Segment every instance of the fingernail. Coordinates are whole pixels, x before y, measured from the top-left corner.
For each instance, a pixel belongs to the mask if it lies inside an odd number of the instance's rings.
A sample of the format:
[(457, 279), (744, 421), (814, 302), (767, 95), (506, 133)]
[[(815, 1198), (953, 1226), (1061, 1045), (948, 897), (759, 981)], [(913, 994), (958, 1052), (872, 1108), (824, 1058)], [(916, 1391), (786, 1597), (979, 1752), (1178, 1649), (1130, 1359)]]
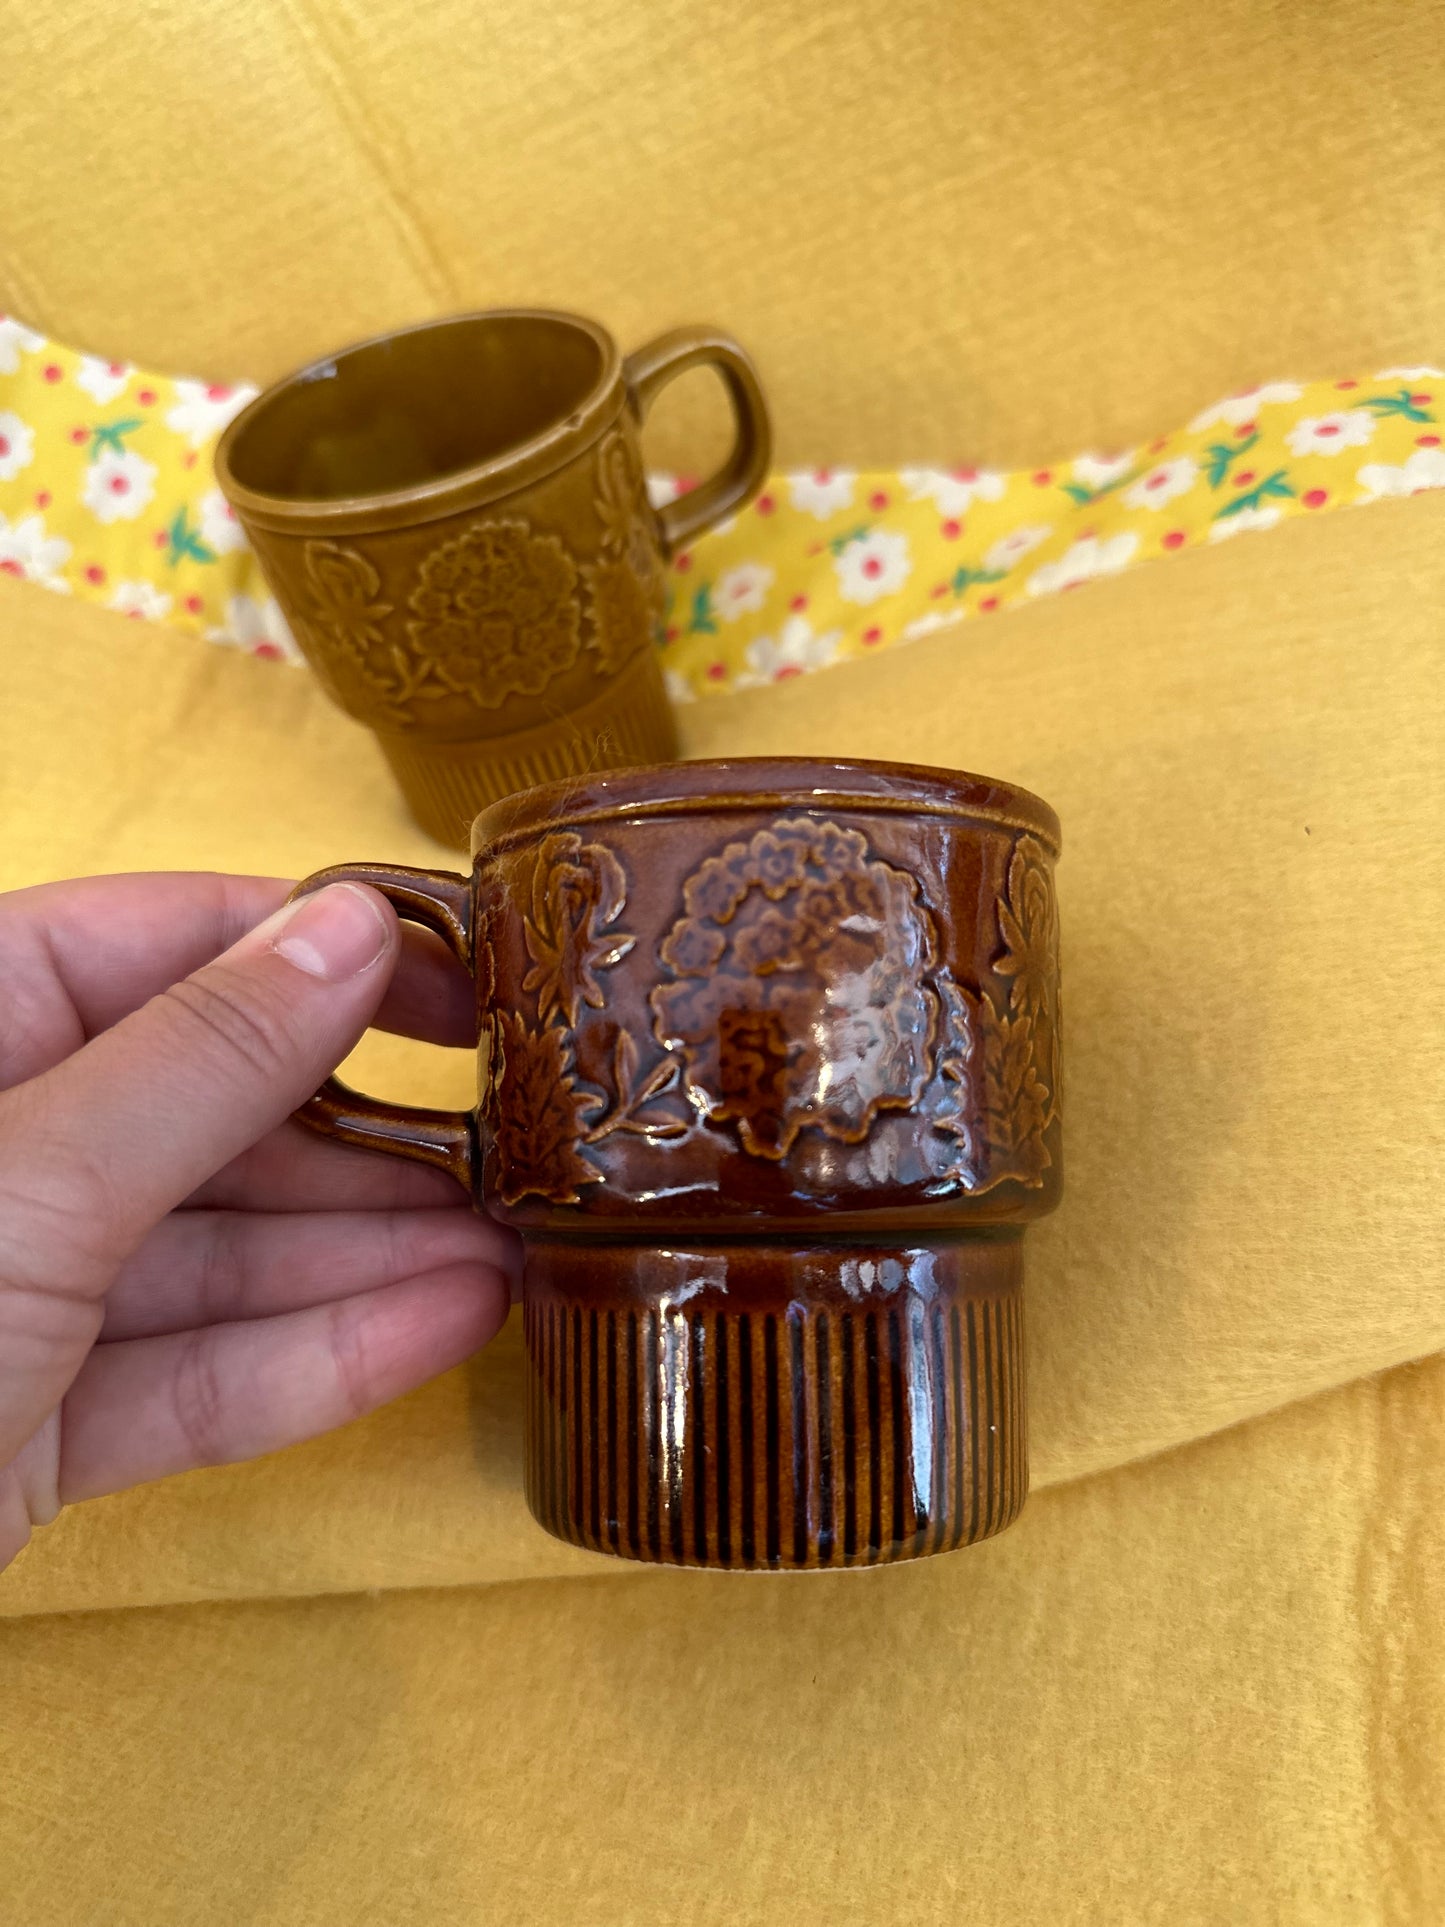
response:
[(359, 974), (379, 958), (389, 943), (390, 929), (373, 895), (351, 883), (335, 883), (288, 905), (276, 920), (271, 936), (271, 949), (308, 976), (339, 983)]

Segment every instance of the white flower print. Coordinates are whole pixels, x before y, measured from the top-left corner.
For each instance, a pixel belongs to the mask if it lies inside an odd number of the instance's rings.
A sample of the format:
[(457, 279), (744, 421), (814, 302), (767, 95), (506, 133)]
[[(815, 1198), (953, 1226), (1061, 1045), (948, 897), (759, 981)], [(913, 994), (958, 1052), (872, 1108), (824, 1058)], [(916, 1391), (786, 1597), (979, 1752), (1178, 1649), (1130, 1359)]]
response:
[(912, 572), (908, 538), (900, 532), (879, 529), (846, 543), (834, 560), (840, 594), (848, 602), (867, 605), (901, 588)]
[(963, 607), (958, 607), (946, 614), (938, 611), (927, 611), (904, 626), (901, 632), (903, 640), (912, 641), (939, 630), (953, 627), (967, 618)]
[(178, 400), (166, 413), (165, 424), (179, 434), (186, 436), (192, 449), (197, 449), (216, 436), (254, 396), (258, 390), (249, 385), (206, 384), (195, 380), (178, 380), (174, 383)]
[(227, 598), (224, 626), (206, 632), (206, 640), (240, 647), (249, 651), (282, 657), (293, 663), (300, 663), (303, 659), (277, 603), (268, 595), (256, 598), (241, 592)]
[(1139, 538), (1136, 532), (1127, 531), (1103, 540), (1093, 536), (1083, 537), (1072, 545), (1065, 555), (1039, 569), (1029, 578), (1026, 586), (1030, 595), (1040, 595), (1072, 588), (1099, 576), (1114, 573), (1126, 567), (1138, 547)]
[(647, 475), (646, 488), (649, 501), (653, 508), (659, 509), (677, 500), (682, 492), (679, 480), (676, 476), (664, 473), (656, 473)]
[(152, 583), (142, 580), (118, 582), (108, 604), (111, 609), (136, 619), (160, 620), (168, 614), (172, 606), (172, 597), (156, 588)]
[(1190, 457), (1185, 456), (1155, 465), (1122, 493), (1122, 502), (1131, 508), (1160, 509), (1172, 500), (1192, 488), (1198, 476), (1198, 466)]
[(1336, 454), (1348, 448), (1364, 446), (1373, 438), (1376, 425), (1372, 417), (1364, 410), (1351, 410), (1300, 420), (1287, 432), (1286, 441), (1292, 454), (1298, 457)]
[(786, 479), (793, 506), (821, 520), (849, 507), (853, 500), (856, 476), (852, 471), (822, 468), (793, 474)]
[(777, 638), (763, 637), (752, 643), (747, 650), (748, 669), (737, 678), (737, 687), (751, 687), (786, 679), (833, 664), (837, 659), (843, 636), (839, 630), (816, 634), (804, 616), (794, 615), (785, 622)]
[(0, 411), (0, 481), (10, 481), (34, 459), (34, 431), (13, 412)]
[(100, 522), (107, 524), (121, 520), (135, 520), (153, 498), (157, 467), (134, 452), (116, 453), (108, 449), (89, 464), (81, 499)]
[(202, 542), (217, 555), (245, 549), (246, 538), (238, 518), (220, 490), (210, 490), (202, 497), (199, 504), (199, 527)]
[(1024, 558), (1049, 538), (1053, 531), (1052, 525), (1023, 525), (998, 539), (983, 556), (983, 563), (986, 570), (994, 573), (1011, 570)]
[(0, 374), (14, 374), (18, 368), (21, 353), (37, 353), (47, 345), (44, 337), (26, 328), (12, 317), (0, 313)]
[(767, 566), (755, 563), (741, 563), (723, 573), (713, 585), (710, 603), (713, 613), (725, 621), (733, 621), (744, 615), (754, 613), (761, 608), (775, 577), (774, 571)]
[(134, 371), (131, 364), (106, 361), (92, 355), (83, 355), (76, 376), (77, 384), (99, 404), (108, 404), (124, 391)]
[(71, 544), (61, 536), (48, 536), (42, 517), (37, 513), (12, 524), (0, 513), (0, 571), (43, 584), (48, 587), (69, 593), (69, 584), (57, 573), (71, 555)]
[(1115, 457), (1104, 457), (1093, 454), (1083, 454), (1072, 462), (1072, 476), (1091, 490), (1105, 489), (1128, 473), (1134, 461), (1133, 452), (1127, 452)]
[(1371, 379), (1377, 381), (1398, 380), (1445, 379), (1445, 371), (1431, 366), (1415, 366), (1413, 367), (1397, 367), (1381, 371)]
[(1403, 465), (1397, 466), (1375, 463), (1365, 465), (1358, 472), (1357, 479), (1365, 491), (1364, 500), (1410, 495), (1426, 490), (1445, 487), (1445, 448), (1417, 448)]
[(931, 499), (942, 516), (953, 519), (963, 516), (975, 500), (993, 501), (1002, 498), (1006, 478), (998, 472), (969, 468), (949, 469), (907, 469), (900, 471), (899, 479), (912, 501)]
[(1209, 529), (1209, 541), (1216, 542), (1228, 539), (1242, 532), (1272, 527), (1281, 519), (1280, 507), (1267, 504), (1241, 510), (1233, 515), (1213, 521)]
[(1189, 424), (1190, 432), (1202, 432), (1219, 424), (1236, 430), (1252, 420), (1262, 406), (1292, 402), (1301, 396), (1303, 389), (1298, 383), (1277, 382), (1262, 385), (1219, 403), (1197, 415)]
[(668, 697), (674, 705), (690, 703), (696, 700), (695, 692), (686, 677), (677, 669), (665, 668), (664, 679)]

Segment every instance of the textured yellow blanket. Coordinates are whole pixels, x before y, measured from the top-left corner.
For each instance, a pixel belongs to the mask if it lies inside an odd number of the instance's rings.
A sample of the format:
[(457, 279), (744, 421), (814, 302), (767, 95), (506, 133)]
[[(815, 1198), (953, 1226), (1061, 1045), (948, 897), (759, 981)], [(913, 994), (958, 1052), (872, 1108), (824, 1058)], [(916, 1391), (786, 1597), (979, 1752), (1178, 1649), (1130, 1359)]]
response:
[[(30, 1927), (471, 1927), (474, 1922), (901, 1927), (927, 1922), (1433, 1927), (1445, 1912), (1445, 1458), (1444, 991), (1444, 495), (1437, 492), (1217, 543), (831, 670), (688, 705), (687, 751), (902, 754), (1016, 777), (1059, 806), (1069, 1019), (1069, 1198), (1029, 1239), (1034, 1498), (998, 1542), (913, 1568), (795, 1580), (636, 1573), (546, 1540), (521, 1507), (516, 1340), (349, 1432), (248, 1468), (203, 1474), (64, 1514), (0, 1585), (0, 1920)], [(405, 312), (531, 297), (599, 311), (630, 341), (687, 312), (725, 321), (760, 354), (792, 467), (934, 461), (1026, 470), (1072, 448), (1130, 446), (1269, 376), (1439, 363), (1445, 328), (1437, 5), (1195, 11), (1008, 0), (984, 13), (678, 1), (645, 10), (309, 5), (155, 6), (141, 36), (0, 0), (16, 113), (0, 187), (0, 306), (121, 360), (252, 378)], [(0, 578), (0, 884), (104, 868), (197, 864), (294, 874), (347, 855), (433, 862), (370, 746), (298, 673)], [(400, 1096), (460, 1093), (471, 1067), (373, 1038), (355, 1074)], [(659, 467), (706, 466), (703, 414), (663, 426)]]

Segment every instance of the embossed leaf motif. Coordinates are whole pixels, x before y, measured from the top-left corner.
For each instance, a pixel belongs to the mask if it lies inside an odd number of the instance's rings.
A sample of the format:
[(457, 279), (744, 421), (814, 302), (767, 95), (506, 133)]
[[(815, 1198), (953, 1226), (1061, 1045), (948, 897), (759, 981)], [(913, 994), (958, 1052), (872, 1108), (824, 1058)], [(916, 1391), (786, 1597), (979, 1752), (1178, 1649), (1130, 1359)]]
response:
[[(573, 832), (555, 832), (518, 863), (508, 887), (522, 909), (523, 938), (531, 964), (521, 987), (536, 999), (537, 1027), (516, 1011), (492, 1011), (483, 1044), (483, 1117), (493, 1134), (502, 1200), (511, 1205), (528, 1195), (575, 1204), (579, 1184), (603, 1181), (604, 1172), (585, 1152), (616, 1134), (658, 1141), (684, 1136), (692, 1120), (674, 1096), (681, 1066), (671, 1053), (643, 1069), (634, 1037), (618, 1026), (611, 1044), (611, 1089), (579, 1083), (574, 1036), (584, 1009), (605, 1009), (605, 994), (596, 974), (617, 964), (633, 947), (635, 938), (614, 928), (626, 902), (626, 876), (614, 852)], [(478, 981), (495, 984), (490, 935), (483, 924)]]
[(501, 1039), (496, 1010), (496, 966), (490, 910), (484, 907), (478, 910), (474, 935), (474, 973), (478, 1004), (482, 1012), (478, 1036), (478, 1114), (489, 1125), (495, 1124), (500, 1084), (504, 1067)]
[(694, 1108), (715, 1122), (733, 1121), (744, 1151), (773, 1160), (784, 1157), (800, 1132), (811, 1127), (840, 1142), (861, 1143), (879, 1112), (913, 1105), (932, 1074), (938, 996), (926, 980), (937, 959), (933, 923), (912, 876), (872, 856), (862, 833), (804, 817), (783, 819), (705, 860), (683, 885), (684, 914), (660, 944), (659, 957), (675, 979), (651, 992), (655, 1034), (665, 1049), (682, 1053), (687, 1091)]
[(603, 1114), (593, 1122), (586, 1133), (587, 1144), (597, 1144), (616, 1132), (657, 1141), (681, 1137), (688, 1131), (690, 1120), (658, 1101), (676, 1085), (680, 1066), (674, 1055), (665, 1056), (639, 1084), (637, 1077), (639, 1052), (629, 1032), (619, 1029), (614, 1049), (612, 1069), (615, 1094), (610, 1103), (603, 1099)]
[(628, 560), (606, 557), (585, 569), (592, 623), (591, 644), (603, 674), (615, 674), (654, 639), (659, 623), (659, 598), (649, 581), (642, 579)]
[(575, 662), (580, 646), (580, 618), (576, 598), (577, 568), (557, 537), (536, 533), (520, 520), (475, 523), (455, 539), (440, 545), (424, 559), (409, 605), (414, 617), (406, 626), (420, 675), (440, 691), (464, 696), (483, 708), (495, 708), (513, 694), (537, 695)]
[(931, 1119), (935, 1129), (950, 1134), (959, 1141), (952, 1175), (972, 1177), (975, 1146), (969, 1106), (971, 1065), (975, 1049), (975, 1000), (946, 976), (939, 983), (942, 1017), (937, 1069), (944, 1081), (943, 1096)]
[(1036, 1039), (1031, 1018), (999, 1013), (987, 998), (981, 1008), (982, 1100), (984, 1135), (991, 1159), (1002, 1175), (1036, 1186), (1051, 1161), (1044, 1143), (1044, 1134), (1051, 1117), (1049, 1089), (1039, 1077), (1035, 1059)]
[(559, 832), (544, 838), (535, 856), (528, 913), (524, 918), (524, 940), (533, 965), (524, 979), (523, 989), (536, 992), (539, 1018), (545, 1025), (554, 1017), (575, 1028), (583, 1003), (600, 1010), (605, 1000), (595, 973), (620, 961), (634, 945), (634, 937), (611, 929), (626, 904), (626, 879), (616, 856), (602, 844), (585, 844), (576, 832)]
[(338, 636), (366, 648), (382, 643), (382, 624), (391, 611), (391, 605), (379, 600), (380, 579), (373, 565), (363, 556), (329, 541), (311, 540), (305, 544), (305, 566), (311, 588), (314, 619), (332, 629)]
[(558, 1024), (535, 1030), (513, 1011), (498, 1012), (495, 1024), (502, 1065), (493, 1127), (500, 1196), (505, 1204), (514, 1205), (530, 1194), (562, 1205), (578, 1202), (578, 1185), (600, 1181), (602, 1175), (579, 1152), (585, 1116), (598, 1100), (577, 1089), (569, 1034)]
[(1002, 1005), (987, 987), (977, 996), (946, 981), (940, 987), (946, 1012), (938, 1069), (951, 1088), (933, 1118), (933, 1127), (958, 1139), (958, 1150), (948, 1169), (975, 1192), (1009, 1180), (1036, 1187), (1052, 1162), (1044, 1137), (1059, 1110), (1059, 999), (1057, 911), (1044, 850), (1035, 838), (1024, 835), (1011, 855), (1004, 898), (996, 906), (1003, 951), (992, 971), (1008, 988)]
[(627, 555), (633, 543), (635, 510), (644, 493), (644, 484), (639, 461), (629, 438), (615, 431), (603, 439), (598, 450), (596, 477), (596, 507), (602, 526), (602, 546), (605, 552), (620, 558)]
[(384, 627), (393, 607), (380, 598), (380, 578), (371, 563), (360, 554), (330, 541), (311, 539), (302, 548), (309, 604), (306, 626), (316, 643), (315, 668), (332, 693), (345, 700), (348, 683), (358, 683), (384, 704), (395, 702), (398, 686), (389, 658)]
[(1058, 974), (1058, 937), (1057, 910), (1042, 848), (1033, 837), (1024, 836), (1019, 842), (1010, 861), (1006, 901), (999, 904), (998, 921), (1006, 952), (993, 966), (997, 974), (1010, 980), (1010, 1008), (1032, 1018), (1047, 1017), (1053, 1008)]
[(603, 673), (614, 674), (625, 662), (658, 637), (662, 618), (663, 589), (655, 536), (649, 512), (640, 506), (645, 502), (644, 482), (635, 448), (625, 435), (615, 432), (602, 440), (597, 456), (595, 504), (601, 528), (599, 561), (585, 569), (592, 627), (589, 641)]

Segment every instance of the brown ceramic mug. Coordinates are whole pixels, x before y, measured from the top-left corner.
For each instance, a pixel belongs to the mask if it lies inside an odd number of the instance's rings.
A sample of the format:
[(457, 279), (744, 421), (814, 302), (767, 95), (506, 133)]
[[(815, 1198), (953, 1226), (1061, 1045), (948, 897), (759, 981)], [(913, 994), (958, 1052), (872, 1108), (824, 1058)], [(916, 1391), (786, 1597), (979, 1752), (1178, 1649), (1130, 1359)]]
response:
[[(768, 416), (751, 362), (734, 342), (710, 329), (681, 328), (624, 359), (607, 332), (591, 321), (552, 312), (500, 311), (427, 322), (343, 350), (288, 377), (259, 396), (227, 429), (216, 454), (216, 474), (315, 673), (339, 706), (372, 728), (420, 825), (441, 840), (462, 846), (475, 813), (493, 799), (580, 771), (661, 760), (677, 753), (674, 727), (654, 644), (661, 622), (664, 561), (679, 547), (742, 505), (763, 482), (771, 450)], [(655, 512), (647, 498), (637, 431), (660, 388), (699, 364), (720, 372), (736, 412), (736, 444), (722, 471), (681, 500)]]
[(368, 882), (449, 942), (477, 982), (481, 1097), (475, 1114), (398, 1108), (330, 1083), (301, 1116), (328, 1136), (440, 1165), (525, 1237), (524, 1321), (528, 1361), (527, 1495), (538, 1520), (565, 1540), (643, 1560), (710, 1567), (845, 1567), (918, 1556), (980, 1539), (1012, 1521), (1027, 1490), (1021, 1302), (1021, 1233), (1061, 1191), (1055, 815), (1030, 793), (976, 776), (896, 765), (787, 759), (685, 764), (594, 777), (493, 804), (475, 823), (469, 876), (345, 864), (305, 880), (303, 892), (341, 878)]

